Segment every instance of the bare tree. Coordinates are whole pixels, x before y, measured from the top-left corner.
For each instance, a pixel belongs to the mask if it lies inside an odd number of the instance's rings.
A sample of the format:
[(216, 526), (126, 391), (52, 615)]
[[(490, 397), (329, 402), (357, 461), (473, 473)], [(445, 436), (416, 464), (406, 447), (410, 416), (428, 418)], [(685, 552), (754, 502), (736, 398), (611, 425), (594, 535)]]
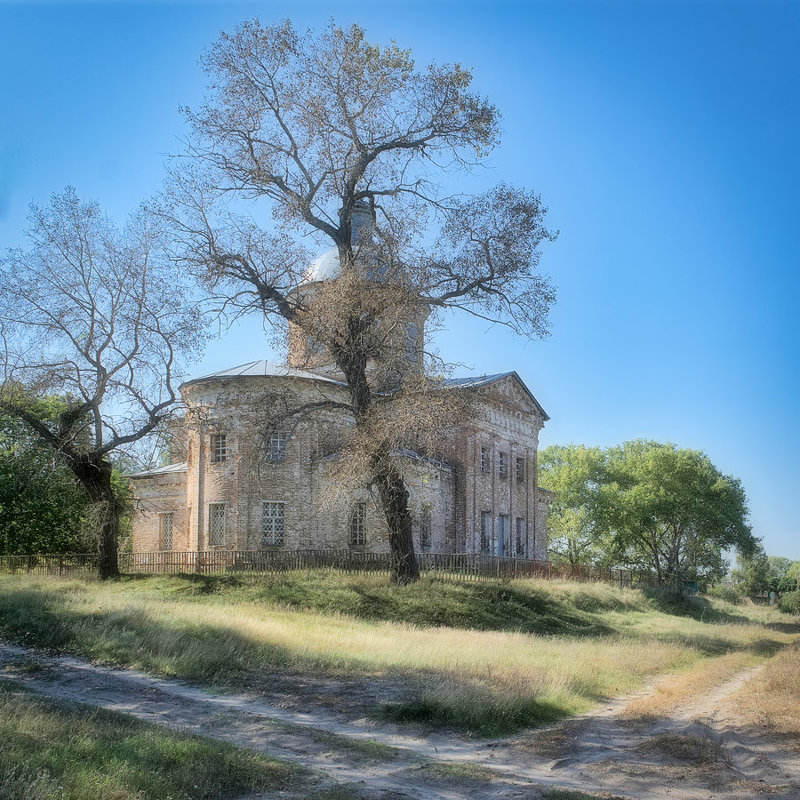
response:
[[(417, 69), (409, 52), (393, 43), (383, 48), (367, 42), (359, 25), (343, 29), (332, 23), (320, 33), (298, 34), (289, 22), (268, 28), (255, 21), (243, 23), (232, 36), (224, 33), (203, 59), (211, 82), (205, 103), (198, 110), (184, 109), (192, 130), (187, 151), (174, 165), (168, 213), (181, 237), (183, 263), (234, 313), (260, 312), (268, 322), (293, 331), (294, 362), (304, 354), (312, 368), (327, 360), (346, 383), (354, 436), (345, 450), (350, 473), (377, 490), (389, 530), (394, 581), (411, 582), (418, 576), (400, 451), (410, 438), (427, 440), (457, 415), (455, 395), (425, 375), (422, 326), (430, 312), (456, 308), (532, 337), (544, 335), (554, 290), (536, 271), (540, 243), (555, 237), (543, 226), (544, 208), (533, 193), (502, 186), (479, 197), (442, 198), (433, 178), (441, 173), (470, 169), (498, 142), (498, 112), (489, 102), (469, 90), (472, 73), (458, 64)], [(309, 264), (307, 237), (332, 243), (333, 271)]]
[[(122, 230), (116, 229), (95, 203), (82, 203), (71, 188), (53, 197), (47, 207), (32, 206), (29, 218), (30, 249), (12, 249), (0, 263), (0, 329), (2, 333), (4, 382), (0, 388), (0, 409), (20, 420), (69, 467), (86, 491), (94, 507), (97, 523), (100, 578), (117, 575), (118, 506), (112, 483), (112, 456), (136, 444), (166, 421), (176, 402), (176, 367), (178, 355), (197, 347), (199, 314), (185, 299), (164, 259), (162, 221), (140, 210)], [(55, 393), (66, 398), (65, 408), (53, 419), (41, 414), (32, 398)]]

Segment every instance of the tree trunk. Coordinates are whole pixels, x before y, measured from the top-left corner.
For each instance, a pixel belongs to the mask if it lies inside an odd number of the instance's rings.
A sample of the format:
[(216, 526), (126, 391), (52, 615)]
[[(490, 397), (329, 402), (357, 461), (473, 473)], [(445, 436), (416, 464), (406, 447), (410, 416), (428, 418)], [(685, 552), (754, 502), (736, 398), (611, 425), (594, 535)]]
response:
[(119, 525), (117, 503), (111, 480), (112, 472), (111, 464), (104, 460), (94, 463), (87, 459), (73, 466), (73, 470), (89, 496), (92, 503), (92, 511), (97, 532), (98, 550), (98, 577), (102, 580), (119, 576), (118, 561), (118, 531)]
[(393, 470), (376, 476), (376, 483), (389, 530), (389, 539), (391, 555), (391, 583), (405, 585), (418, 581), (420, 574), (413, 544), (411, 518), (408, 506), (408, 493), (401, 475)]
[[(372, 459), (372, 483), (377, 487), (388, 528), (391, 557), (391, 583), (406, 585), (419, 580), (419, 568), (413, 546), (411, 518), (408, 506), (408, 494), (403, 477), (399, 472), (387, 464), (390, 449), (388, 444), (378, 448)], [(352, 317), (348, 322), (346, 344), (333, 351), (337, 365), (345, 376), (357, 427), (365, 424), (372, 402), (372, 390), (367, 379), (367, 356), (361, 343), (364, 334), (363, 321), (358, 317)], [(346, 263), (345, 254), (340, 248), (342, 264)], [(352, 252), (348, 257), (352, 265)]]

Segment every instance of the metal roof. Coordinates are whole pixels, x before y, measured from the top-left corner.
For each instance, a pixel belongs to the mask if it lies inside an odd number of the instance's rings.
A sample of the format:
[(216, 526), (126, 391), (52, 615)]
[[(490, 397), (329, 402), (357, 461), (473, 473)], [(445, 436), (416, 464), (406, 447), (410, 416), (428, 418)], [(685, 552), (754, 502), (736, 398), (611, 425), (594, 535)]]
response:
[(512, 377), (517, 381), (541, 413), (544, 420), (548, 421), (550, 418), (541, 405), (529, 389), (516, 371), (488, 375), (445, 379), (443, 384), (447, 387), (458, 388), (473, 388), (488, 385), (506, 378)]
[[(347, 386), (343, 382), (315, 373), (276, 364), (267, 360), (259, 360), (240, 365), (186, 381), (182, 386), (209, 380), (225, 379), (245, 377), (291, 377), (326, 382), (341, 386)], [(495, 374), (445, 379), (443, 383), (446, 388), (475, 388), (487, 385), (508, 378), (512, 378), (516, 380), (538, 409), (546, 422), (550, 418), (520, 377), (516, 371)]]
[(173, 464), (128, 475), (129, 478), (135, 478), (150, 477), (160, 475), (187, 472), (187, 462), (181, 462), (179, 463)]
[(189, 385), (197, 382), (215, 379), (223, 379), (241, 377), (291, 377), (328, 382), (344, 386), (342, 382), (311, 372), (291, 368), (276, 364), (267, 360), (259, 360), (240, 365), (186, 381), (183, 386)]

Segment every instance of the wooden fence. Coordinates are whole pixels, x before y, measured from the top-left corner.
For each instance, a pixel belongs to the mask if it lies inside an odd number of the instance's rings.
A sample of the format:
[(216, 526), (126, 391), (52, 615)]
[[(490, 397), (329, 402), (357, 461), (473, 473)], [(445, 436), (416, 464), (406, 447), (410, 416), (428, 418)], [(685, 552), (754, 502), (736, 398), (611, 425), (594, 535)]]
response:
[(79, 572), (96, 571), (98, 559), (97, 554), (58, 554), (54, 555), (22, 555), (0, 556), (0, 573), (16, 573), (62, 575)]
[[(348, 573), (367, 572), (390, 573), (390, 554), (338, 549), (285, 551), (281, 550), (216, 550), (181, 552), (161, 551), (138, 553), (120, 553), (119, 558), (120, 572), (130, 574), (168, 574), (191, 573), (209, 575), (237, 573), (274, 574), (297, 570), (324, 569)], [(621, 569), (610, 569), (591, 566), (559, 564), (531, 559), (498, 557), (485, 554), (452, 554), (418, 553), (420, 572), (458, 580), (476, 581), (497, 579), (534, 578), (608, 582), (620, 586), (642, 586), (652, 583), (650, 574)], [(96, 570), (98, 557), (94, 554), (79, 555), (0, 556), (0, 572), (61, 575)]]

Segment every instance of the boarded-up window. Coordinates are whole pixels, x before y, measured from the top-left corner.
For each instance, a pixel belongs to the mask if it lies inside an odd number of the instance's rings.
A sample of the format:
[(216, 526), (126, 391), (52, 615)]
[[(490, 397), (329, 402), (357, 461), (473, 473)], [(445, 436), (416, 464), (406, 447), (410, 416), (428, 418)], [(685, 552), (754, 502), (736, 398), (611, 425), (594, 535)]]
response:
[(277, 502), (265, 501), (262, 505), (262, 543), (269, 545), (284, 546), (284, 502)]
[(525, 552), (525, 539), (526, 541), (525, 519), (517, 516), (516, 521), (516, 555), (520, 556), (524, 556)]
[(349, 518), (349, 540), (350, 546), (364, 546), (366, 542), (366, 504), (362, 502), (354, 504), (351, 508)]
[(509, 555), (511, 550), (511, 545), (509, 538), (511, 534), (510, 527), (510, 516), (501, 513), (498, 518), (497, 543), (497, 555), (501, 557), (505, 557)]
[(226, 460), (228, 455), (226, 434), (211, 434), (210, 441), (210, 446), (211, 462), (221, 462)]
[(225, 539), (225, 503), (213, 503), (209, 505), (208, 519), (209, 543), (212, 546), (219, 546), (223, 544)]
[(160, 550), (173, 551), (174, 513), (164, 513), (159, 515), (159, 532)]
[(490, 549), (492, 526), (492, 515), (490, 511), (481, 511), (480, 536), (480, 553), (489, 553)]
[(431, 511), (429, 507), (425, 506), (420, 510), (419, 527), (419, 539), (420, 549), (424, 551), (430, 549), (431, 545)]

